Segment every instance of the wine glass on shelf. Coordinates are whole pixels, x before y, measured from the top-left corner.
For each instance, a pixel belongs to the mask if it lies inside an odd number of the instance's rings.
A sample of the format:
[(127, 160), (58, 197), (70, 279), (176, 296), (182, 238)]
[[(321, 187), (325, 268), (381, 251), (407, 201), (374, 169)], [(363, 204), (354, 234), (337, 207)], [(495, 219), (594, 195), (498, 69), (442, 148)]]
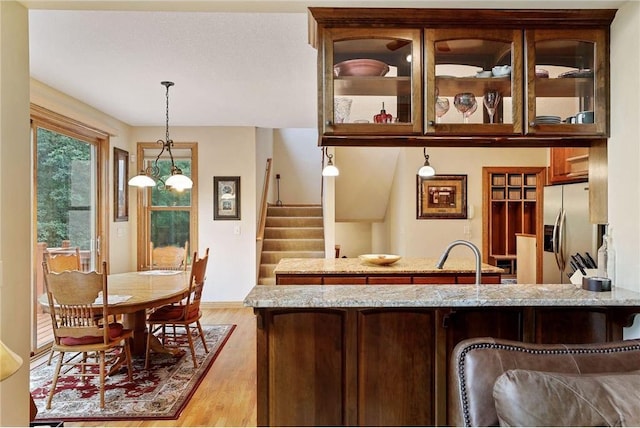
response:
[(478, 106), (477, 102), (474, 102), (470, 108), (466, 111), (463, 114), (464, 122), (467, 123), (468, 123), (468, 118), (477, 110), (477, 106)]
[(437, 123), (441, 123), (441, 117), (445, 115), (448, 111), (450, 107), (450, 104), (448, 98), (442, 97), (437, 97), (435, 103), (435, 111), (437, 118)]
[(477, 108), (477, 102), (473, 93), (457, 93), (454, 98), (454, 105), (457, 110), (463, 115), (463, 123), (468, 123), (468, 118)]
[(500, 93), (496, 90), (490, 89), (484, 94), (483, 101), (489, 115), (490, 123), (493, 124), (494, 122), (494, 116), (498, 105), (501, 99)]

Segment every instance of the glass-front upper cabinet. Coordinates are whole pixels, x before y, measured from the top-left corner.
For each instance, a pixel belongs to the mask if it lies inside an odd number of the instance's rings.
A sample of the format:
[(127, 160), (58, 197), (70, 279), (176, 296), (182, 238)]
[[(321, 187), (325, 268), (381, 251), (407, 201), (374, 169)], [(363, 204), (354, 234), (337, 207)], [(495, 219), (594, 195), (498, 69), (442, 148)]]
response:
[(521, 134), (523, 129), (522, 119), (523, 97), (522, 93), (523, 59), (523, 50), (522, 31), (505, 29), (485, 30), (467, 29), (425, 29), (425, 133), (435, 135), (506, 135)]
[(401, 135), (422, 134), (421, 31), (413, 29), (361, 29), (331, 28), (324, 31), (323, 71), (320, 84), (324, 85), (322, 127), (324, 135), (350, 135), (359, 134), (374, 135), (383, 134)]
[(525, 30), (527, 61), (527, 134), (546, 135), (560, 134), (565, 135), (597, 135), (606, 136), (608, 132), (608, 69), (607, 36), (605, 30)]

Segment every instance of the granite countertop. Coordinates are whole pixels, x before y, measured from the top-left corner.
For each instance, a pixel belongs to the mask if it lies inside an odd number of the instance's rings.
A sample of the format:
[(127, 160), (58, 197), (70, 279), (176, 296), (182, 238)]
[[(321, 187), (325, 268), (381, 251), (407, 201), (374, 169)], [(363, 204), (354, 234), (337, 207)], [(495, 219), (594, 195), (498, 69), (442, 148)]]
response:
[(570, 284), (488, 284), (479, 285), (448, 284), (444, 285), (292, 285), (267, 286), (259, 285), (253, 288), (244, 301), (244, 305), (257, 308), (312, 308), (349, 307), (453, 307), (530, 306), (640, 306), (640, 293), (617, 287), (609, 292), (595, 292), (584, 290), (578, 286)]
[[(393, 264), (381, 266), (362, 261), (358, 258), (283, 258), (276, 266), (274, 270), (275, 274), (365, 274), (428, 274), (475, 273), (475, 261), (471, 259), (461, 259), (449, 258), (441, 269), (436, 268), (437, 259), (427, 258), (402, 258)], [(481, 266), (482, 273), (492, 273), (499, 274), (504, 273), (503, 269), (484, 263)]]

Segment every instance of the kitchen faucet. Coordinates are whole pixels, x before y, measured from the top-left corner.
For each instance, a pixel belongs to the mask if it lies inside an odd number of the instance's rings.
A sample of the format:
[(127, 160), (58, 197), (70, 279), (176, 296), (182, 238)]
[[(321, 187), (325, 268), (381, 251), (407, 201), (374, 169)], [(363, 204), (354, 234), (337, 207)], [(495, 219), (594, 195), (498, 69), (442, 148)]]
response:
[(452, 248), (459, 245), (467, 246), (474, 252), (476, 264), (475, 275), (475, 284), (480, 286), (481, 280), (481, 255), (480, 251), (477, 246), (470, 242), (465, 240), (456, 240), (451, 242), (445, 250), (436, 265), (436, 269), (442, 269), (444, 264), (446, 261)]

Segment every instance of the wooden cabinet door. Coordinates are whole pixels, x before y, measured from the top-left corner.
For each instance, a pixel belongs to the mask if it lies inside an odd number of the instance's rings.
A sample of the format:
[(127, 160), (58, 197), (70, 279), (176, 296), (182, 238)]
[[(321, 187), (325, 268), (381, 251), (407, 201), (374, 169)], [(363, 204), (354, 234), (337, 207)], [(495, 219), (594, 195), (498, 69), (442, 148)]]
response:
[(435, 384), (434, 372), (436, 353), (434, 311), (429, 309), (418, 309), (412, 310), (384, 308), (360, 311), (358, 315), (358, 353), (357, 362), (358, 384), (358, 426), (416, 426), (435, 425)]
[(328, 28), (323, 30), (323, 60), (319, 63), (320, 89), (323, 93), (321, 108), (322, 116), (320, 126), (324, 135), (421, 135), (422, 127), (421, 31), (417, 29), (380, 29)]
[[(522, 115), (523, 97), (522, 93), (523, 59), (522, 31), (515, 29), (484, 29), (460, 28), (458, 29), (425, 29), (425, 133), (429, 135), (512, 135), (522, 133)], [(463, 106), (456, 106), (459, 93), (475, 98), (474, 112), (463, 114)], [(490, 92), (499, 95), (494, 107), (482, 100)], [(444, 99), (448, 100), (449, 109), (440, 117), (440, 102)], [(503, 73), (498, 76), (493, 76), (494, 71)], [(485, 75), (477, 76), (480, 71), (485, 71)]]
[(525, 133), (531, 135), (589, 135), (606, 137), (609, 132), (608, 116), (609, 106), (609, 73), (608, 32), (603, 29), (571, 29), (563, 30), (533, 29), (525, 31), (527, 66), (527, 118)]
[(550, 149), (550, 159), (548, 179), (550, 184), (558, 184), (578, 182), (584, 182), (588, 181), (589, 161), (589, 148), (583, 147), (558, 147)]

